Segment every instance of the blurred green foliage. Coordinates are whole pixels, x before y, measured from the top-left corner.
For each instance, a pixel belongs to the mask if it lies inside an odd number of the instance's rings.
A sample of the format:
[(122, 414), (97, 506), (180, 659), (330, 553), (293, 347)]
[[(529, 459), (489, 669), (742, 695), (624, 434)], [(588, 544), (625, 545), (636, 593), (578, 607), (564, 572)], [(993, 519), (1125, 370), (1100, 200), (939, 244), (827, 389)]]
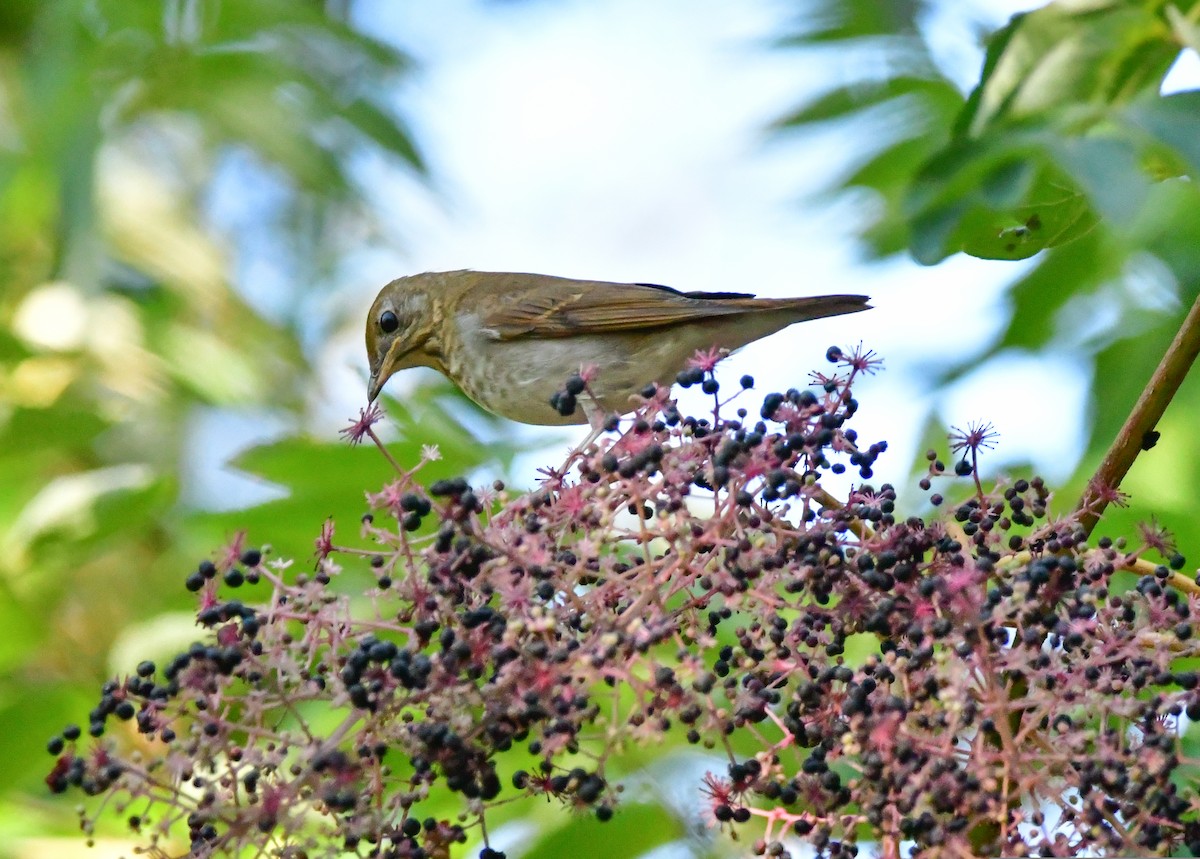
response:
[[(417, 146), (388, 99), (411, 66), (402, 52), (353, 28), (346, 3), (311, 0), (4, 0), (0, 12), (0, 628), (0, 856), (17, 849), (16, 836), (71, 831), (72, 812), (44, 798), (45, 737), (88, 710), (114, 650), (155, 640), (154, 618), (186, 618), (192, 603), (179, 586), (187, 569), (243, 528), (303, 563), (323, 520), (336, 513), (343, 528), (361, 513), (362, 492), (388, 480), (387, 464), (372, 451), (300, 436), (245, 454), (235, 465), (290, 487), (290, 495), (247, 511), (216, 513), (188, 509), (180, 495), (191, 424), (205, 409), (272, 409), (301, 423), (314, 374), (294, 319), (263, 319), (231, 285), (237, 242), (221, 234), (208, 209), (214, 182), (232, 157), (277, 191), (271, 203), (252, 213), (308, 290), (325, 290), (341, 256), (379, 229), (348, 165), (361, 153), (382, 153), (416, 176), (424, 170)], [(845, 49), (883, 57), (882, 72), (848, 81), (786, 116), (781, 128), (885, 118), (889, 133), (833, 182), (830, 192), (865, 191), (879, 206), (861, 236), (873, 257), (907, 252), (931, 265), (958, 251), (999, 260), (1037, 258), (1009, 290), (1009, 321), (995, 341), (930, 381), (941, 385), (1005, 353), (1083, 349), (1093, 365), (1092, 421), (1079, 475), (1061, 494), (1073, 498), (1123, 420), (1200, 287), (1200, 93), (1159, 94), (1163, 77), (1182, 49), (1200, 47), (1200, 1), (1073, 0), (1021, 15), (991, 37), (979, 86), (964, 95), (937, 65), (926, 34), (928, 0), (811, 0), (782, 45), (812, 51)], [(1119, 534), (1152, 514), (1178, 534), (1184, 550), (1200, 543), (1191, 490), (1200, 475), (1191, 426), (1200, 410), (1200, 388), (1192, 382), (1167, 414), (1160, 446), (1131, 472), (1132, 509), (1112, 512), (1102, 529)], [(421, 442), (437, 441), (447, 457), (425, 475), (460, 473), (492, 454), (440, 413), (404, 415), (396, 458), (415, 463)], [(662, 810), (643, 806), (621, 847), (608, 855), (635, 855), (671, 835)], [(555, 817), (539, 855), (563, 855), (565, 843), (595, 838), (590, 824)], [(1057, 411), (1030, 378), (1028, 402), (997, 404), (1053, 429)], [(953, 324), (951, 308), (931, 308), (931, 314)], [(185, 620), (165, 637), (194, 634)]]
[[(311, 274), (310, 290), (329, 289), (326, 274), (374, 216), (348, 168), (359, 152), (385, 153), (401, 169), (420, 176), (423, 164), (401, 118), (387, 105), (411, 63), (400, 51), (351, 27), (344, 4), (286, 0), (239, 3), (180, 0), (6, 0), (0, 7), (0, 485), (0, 828), (0, 856), (21, 849), (14, 836), (75, 829), (70, 808), (49, 804), (40, 781), (46, 767), (45, 738), (66, 720), (85, 716), (116, 642), (146, 620), (194, 608), (180, 585), (184, 573), (242, 527), (186, 507), (180, 494), (192, 423), (208, 409), (269, 410), (301, 418), (315, 376), (293, 324), (262, 318), (231, 284), (238, 242), (222, 234), (208, 211), (213, 186), (229, 159), (276, 191), (271, 205), (253, 213), (281, 250)], [(287, 500), (290, 529), (277, 537), (303, 559), (327, 515), (359, 515), (364, 488), (388, 479), (384, 460), (336, 440), (295, 440), (305, 456), (286, 465), (302, 475), (318, 464), (326, 481), (344, 471), (351, 480), (340, 493), (304, 486)], [(459, 427), (440, 428), (465, 465), (479, 461)]]
[[(996, 260), (1036, 259), (1007, 289), (1008, 322), (996, 339), (960, 361), (941, 366), (930, 379), (931, 388), (949, 383), (995, 358), (1030, 353), (1053, 357), (1081, 353), (1091, 366), (1093, 381), (1087, 441), (1075, 479), (1059, 489), (1060, 506), (1079, 496), (1200, 290), (1200, 91), (1161, 94), (1165, 76), (1183, 51), (1200, 48), (1200, 3), (1195, 0), (1062, 0), (1014, 18), (989, 37), (981, 77), (971, 93), (961, 94), (936, 61), (925, 27), (938, 4), (924, 0), (821, 0), (780, 43), (788, 49), (857, 51), (867, 72), (833, 87), (779, 120), (781, 130), (833, 123), (874, 131), (859, 161), (845, 165), (827, 189), (830, 194), (853, 192), (872, 200), (873, 214), (860, 233), (868, 255), (878, 258), (904, 252), (931, 266), (957, 251)], [(1178, 455), (1192, 444), (1191, 424), (1200, 412), (1200, 384), (1187, 383), (1165, 418), (1163, 446), (1138, 460), (1124, 487), (1134, 495), (1129, 510), (1110, 509), (1101, 531), (1128, 534), (1136, 522), (1155, 517), (1176, 534), (1183, 550), (1200, 545), (1200, 530), (1186, 490), (1200, 478), (1195, 457)], [(1055, 429), (1058, 405), (1039, 393), (1039, 379), (1030, 378), (1027, 400), (996, 403), (997, 413), (979, 417)], [(930, 319), (953, 325), (953, 308), (930, 308)]]

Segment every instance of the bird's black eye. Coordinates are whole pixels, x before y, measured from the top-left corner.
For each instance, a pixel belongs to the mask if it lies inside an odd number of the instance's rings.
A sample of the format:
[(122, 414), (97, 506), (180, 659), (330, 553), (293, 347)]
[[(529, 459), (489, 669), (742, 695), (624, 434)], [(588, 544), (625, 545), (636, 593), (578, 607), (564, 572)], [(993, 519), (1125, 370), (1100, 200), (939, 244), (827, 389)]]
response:
[(396, 314), (390, 310), (387, 310), (382, 313), (379, 319), (379, 323), (381, 328), (384, 333), (391, 333), (397, 330), (399, 326), (399, 320)]

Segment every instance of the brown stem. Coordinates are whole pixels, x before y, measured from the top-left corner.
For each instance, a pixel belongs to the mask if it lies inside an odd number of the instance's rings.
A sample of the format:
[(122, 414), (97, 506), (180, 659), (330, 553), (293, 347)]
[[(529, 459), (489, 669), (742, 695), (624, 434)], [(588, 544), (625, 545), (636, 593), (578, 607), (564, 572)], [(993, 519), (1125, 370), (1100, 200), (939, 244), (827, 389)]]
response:
[(1200, 297), (1198, 297), (1133, 409), (1084, 492), (1076, 508), (1078, 519), (1086, 534), (1090, 535), (1108, 503), (1140, 452), (1147, 433), (1155, 427), (1173, 398), (1200, 351)]

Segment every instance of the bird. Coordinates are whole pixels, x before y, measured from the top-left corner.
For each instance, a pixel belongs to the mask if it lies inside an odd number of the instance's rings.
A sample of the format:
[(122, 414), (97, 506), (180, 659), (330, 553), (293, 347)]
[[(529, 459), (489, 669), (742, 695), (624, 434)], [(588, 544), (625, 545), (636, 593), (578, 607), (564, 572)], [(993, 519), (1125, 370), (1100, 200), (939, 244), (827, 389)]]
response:
[[(594, 429), (608, 414), (627, 414), (637, 406), (637, 395), (651, 382), (668, 387), (698, 350), (733, 350), (801, 321), (863, 311), (870, 308), (868, 296), (847, 294), (788, 298), (760, 298), (741, 292), (684, 292), (658, 284), (602, 282), (528, 273), (457, 270), (416, 274), (395, 279), (382, 288), (368, 312), (365, 335), (369, 366), (368, 399), (372, 403), (395, 372), (415, 366), (431, 367), (451, 379), (470, 399), (488, 412), (525, 424), (555, 426), (591, 423)], [(564, 409), (558, 396), (569, 378), (591, 367), (586, 391), (577, 391), (582, 409)]]

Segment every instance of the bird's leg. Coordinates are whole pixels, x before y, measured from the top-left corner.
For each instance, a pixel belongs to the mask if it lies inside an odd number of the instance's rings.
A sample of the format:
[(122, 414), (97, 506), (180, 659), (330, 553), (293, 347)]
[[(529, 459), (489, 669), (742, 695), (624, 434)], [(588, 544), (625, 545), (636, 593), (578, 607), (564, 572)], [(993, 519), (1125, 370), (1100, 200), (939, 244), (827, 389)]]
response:
[(607, 419), (607, 415), (593, 396), (589, 392), (581, 406), (591, 429), (588, 435), (579, 446), (579, 453), (583, 452), (600, 437), (604, 430)]
[(570, 468), (571, 464), (577, 457), (581, 457), (587, 450), (600, 436), (604, 432), (607, 421), (607, 416), (597, 400), (591, 393), (585, 391), (579, 401), (579, 406), (583, 411), (588, 420), (590, 431), (586, 437), (568, 453), (563, 466), (564, 473)]

